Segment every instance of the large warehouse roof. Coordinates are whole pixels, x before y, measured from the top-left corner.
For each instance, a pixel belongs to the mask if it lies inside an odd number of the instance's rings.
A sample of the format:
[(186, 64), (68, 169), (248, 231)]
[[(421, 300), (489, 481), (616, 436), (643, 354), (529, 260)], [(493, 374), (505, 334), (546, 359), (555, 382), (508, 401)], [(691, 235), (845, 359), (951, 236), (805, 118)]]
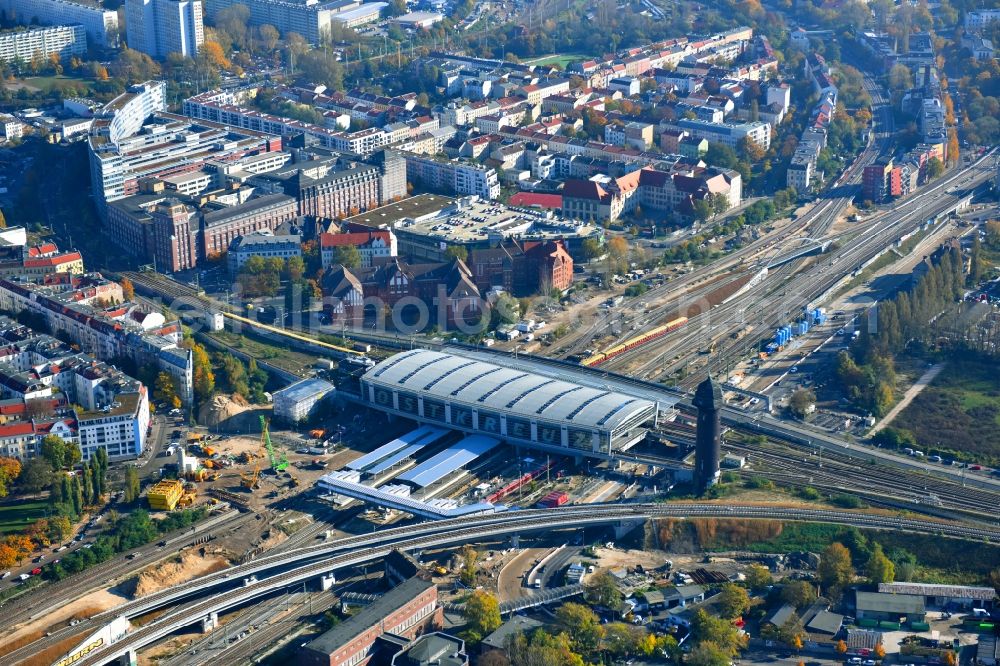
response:
[(612, 391), (588, 387), (466, 357), (428, 350), (414, 350), (395, 355), (370, 369), (362, 379), (372, 384), (437, 397), (445, 402), (462, 403), (481, 409), (507, 413), (529, 419), (544, 419), (594, 429), (611, 430), (635, 416), (646, 412), (651, 419), (655, 414), (655, 405), (652, 401)]

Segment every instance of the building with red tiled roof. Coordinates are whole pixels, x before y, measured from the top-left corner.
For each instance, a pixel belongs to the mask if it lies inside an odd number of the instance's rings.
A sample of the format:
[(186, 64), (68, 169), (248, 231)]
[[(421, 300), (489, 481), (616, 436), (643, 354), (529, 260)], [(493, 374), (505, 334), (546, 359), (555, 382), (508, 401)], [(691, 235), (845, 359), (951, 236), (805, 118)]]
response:
[(396, 237), (391, 230), (385, 229), (374, 230), (359, 224), (349, 225), (347, 232), (338, 234), (328, 233), (320, 233), (319, 240), (322, 266), (326, 268), (338, 262), (337, 257), (338, 249), (345, 247), (355, 247), (360, 255), (360, 267), (366, 268), (370, 267), (379, 260), (396, 257), (398, 253)]

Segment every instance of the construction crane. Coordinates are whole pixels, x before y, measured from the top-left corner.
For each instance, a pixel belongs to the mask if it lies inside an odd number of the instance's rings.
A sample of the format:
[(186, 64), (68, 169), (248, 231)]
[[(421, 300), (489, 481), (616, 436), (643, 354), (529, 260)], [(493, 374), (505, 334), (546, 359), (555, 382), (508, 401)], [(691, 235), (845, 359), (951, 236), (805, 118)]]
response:
[(282, 472), (290, 465), (283, 449), (280, 458), (276, 454), (269, 435), (268, 423), (264, 416), (260, 415), (260, 420), (262, 428), (262, 439), (267, 451), (272, 469), (276, 472)]

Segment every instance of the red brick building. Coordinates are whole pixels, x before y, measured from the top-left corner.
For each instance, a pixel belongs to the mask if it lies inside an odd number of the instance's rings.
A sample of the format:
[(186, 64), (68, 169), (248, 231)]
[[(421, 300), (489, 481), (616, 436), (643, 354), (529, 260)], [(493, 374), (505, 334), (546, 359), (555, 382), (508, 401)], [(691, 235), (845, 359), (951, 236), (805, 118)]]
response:
[(493, 287), (499, 287), (517, 296), (527, 296), (556, 289), (564, 291), (571, 286), (573, 279), (573, 261), (561, 240), (547, 241), (507, 241), (493, 248), (472, 251), (469, 257), (469, 263), (476, 285), (481, 293)]
[(371, 659), (378, 640), (383, 634), (391, 634), (412, 640), (428, 631), (434, 631), (442, 626), (442, 610), (439, 606), (437, 588), (432, 582), (414, 576), (393, 588), (379, 599), (309, 643), (299, 652), (298, 663), (304, 666), (366, 666)]

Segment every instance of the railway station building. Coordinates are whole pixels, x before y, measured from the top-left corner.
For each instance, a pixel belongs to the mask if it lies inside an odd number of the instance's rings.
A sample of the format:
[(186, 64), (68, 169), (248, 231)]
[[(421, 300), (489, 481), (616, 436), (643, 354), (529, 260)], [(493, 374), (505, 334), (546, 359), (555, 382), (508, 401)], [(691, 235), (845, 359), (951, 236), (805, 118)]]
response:
[(486, 435), (515, 445), (581, 457), (607, 458), (614, 453), (626, 450), (644, 438), (647, 426), (655, 422), (658, 407), (652, 401), (618, 392), (586, 386), (463, 356), (428, 350), (412, 350), (395, 355), (371, 368), (361, 379), (361, 399), (379, 410), (421, 422), (473, 434)]

